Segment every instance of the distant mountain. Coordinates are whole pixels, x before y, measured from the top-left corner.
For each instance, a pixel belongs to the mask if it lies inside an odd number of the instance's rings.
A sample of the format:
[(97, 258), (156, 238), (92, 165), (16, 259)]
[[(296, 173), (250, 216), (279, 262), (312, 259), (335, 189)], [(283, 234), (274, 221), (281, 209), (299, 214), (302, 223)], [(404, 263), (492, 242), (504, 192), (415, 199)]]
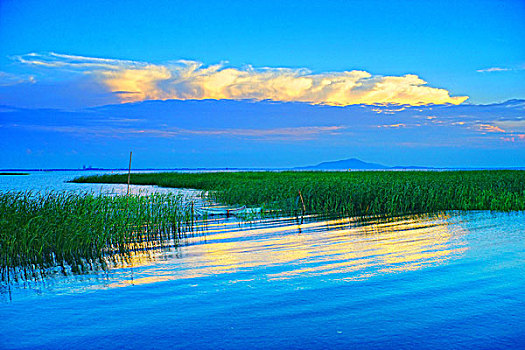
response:
[(315, 165), (293, 168), (299, 170), (345, 170), (349, 169), (362, 170), (380, 170), (384, 169), (395, 170), (424, 170), (437, 169), (432, 167), (412, 166), (399, 166), (389, 167), (381, 164), (365, 162), (355, 158), (341, 160), (335, 161), (325, 162)]
[(368, 163), (355, 158), (340, 160), (337, 161), (325, 162), (316, 165), (294, 168), (300, 170), (332, 170), (355, 169), (389, 169), (389, 167), (380, 164), (372, 163)]

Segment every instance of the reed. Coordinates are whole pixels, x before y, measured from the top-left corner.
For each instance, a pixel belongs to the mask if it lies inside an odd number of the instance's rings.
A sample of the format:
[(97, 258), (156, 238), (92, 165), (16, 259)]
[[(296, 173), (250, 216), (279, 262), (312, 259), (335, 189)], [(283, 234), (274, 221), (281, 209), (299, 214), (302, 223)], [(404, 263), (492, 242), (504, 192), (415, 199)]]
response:
[[(525, 210), (525, 171), (509, 170), (497, 170), (493, 171), (374, 171), (352, 172), (317, 172), (313, 171), (186, 173), (158, 173), (134, 174), (132, 183), (136, 184), (199, 189), (208, 191), (213, 200), (229, 204), (253, 205), (276, 209), (292, 214), (297, 214), (304, 210), (308, 213), (315, 214), (326, 213), (351, 216), (362, 215), (392, 215), (433, 212), (451, 210), (489, 210), (506, 211)], [(126, 183), (126, 175), (103, 175), (78, 178), (73, 182)]]
[(167, 242), (176, 242), (179, 237), (194, 227), (194, 217), (180, 195), (164, 194), (157, 194), (146, 196), (109, 196), (89, 194), (55, 193), (8, 192), (0, 194), (0, 267), (3, 279), (9, 279), (10, 270), (23, 268), (38, 269), (54, 266), (78, 266), (90, 261), (117, 254), (125, 254), (137, 249), (142, 249)]

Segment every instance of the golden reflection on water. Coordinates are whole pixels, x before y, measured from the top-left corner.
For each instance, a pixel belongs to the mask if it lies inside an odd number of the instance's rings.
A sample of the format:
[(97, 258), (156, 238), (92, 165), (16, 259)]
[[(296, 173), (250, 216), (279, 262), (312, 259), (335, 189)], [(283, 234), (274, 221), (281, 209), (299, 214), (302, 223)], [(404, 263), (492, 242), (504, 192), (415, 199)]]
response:
[(228, 222), (220, 219), (207, 224), (207, 229), (203, 234), (188, 238), (183, 246), (176, 248), (177, 257), (164, 252), (164, 258), (151, 260), (146, 252), (138, 252), (130, 257), (130, 262), (134, 267), (150, 265), (132, 278), (118, 281), (109, 287), (158, 282), (179, 279), (186, 279), (256, 270), (257, 277), (272, 280), (283, 280), (304, 277), (318, 277), (342, 280), (352, 280), (369, 278), (376, 275), (415, 270), (438, 265), (466, 250), (466, 244), (461, 239), (463, 229), (457, 225), (450, 224), (448, 214), (427, 216), (415, 216), (392, 219), (374, 219), (358, 220), (354, 218), (347, 218), (311, 221), (301, 224), (291, 218), (269, 219), (251, 223)]

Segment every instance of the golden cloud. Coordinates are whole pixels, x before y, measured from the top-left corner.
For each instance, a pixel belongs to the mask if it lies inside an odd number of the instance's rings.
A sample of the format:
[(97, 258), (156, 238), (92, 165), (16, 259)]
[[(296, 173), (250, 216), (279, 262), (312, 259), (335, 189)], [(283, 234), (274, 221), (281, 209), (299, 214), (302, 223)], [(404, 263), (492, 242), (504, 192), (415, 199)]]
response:
[(305, 69), (271, 68), (255, 68), (251, 66), (240, 68), (228, 67), (224, 64), (205, 66), (200, 62), (183, 60), (162, 64), (58, 54), (54, 53), (43, 55), (33, 53), (16, 57), (20, 62), (41, 67), (67, 69), (91, 74), (120, 97), (122, 102), (132, 102), (148, 100), (181, 99), (226, 99), (239, 100), (243, 99), (280, 101), (287, 102), (293, 101), (338, 106), (345, 106), (355, 104), (387, 104), (391, 103), (412, 105), (433, 104), (460, 104), (469, 97), (463, 96), (451, 97), (449, 92), (444, 89), (427, 86), (427, 82), (412, 73), (401, 76), (374, 76), (367, 72), (358, 70), (313, 74)]
[(493, 133), (505, 133), (506, 131), (497, 126), (488, 124), (479, 124), (478, 127), (480, 131), (488, 132)]

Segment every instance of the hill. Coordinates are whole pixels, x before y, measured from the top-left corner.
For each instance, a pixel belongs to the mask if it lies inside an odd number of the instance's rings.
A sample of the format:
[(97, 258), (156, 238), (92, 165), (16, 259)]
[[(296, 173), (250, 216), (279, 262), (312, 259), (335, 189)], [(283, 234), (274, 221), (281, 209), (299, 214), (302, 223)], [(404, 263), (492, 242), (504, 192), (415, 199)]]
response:
[(368, 163), (360, 160), (356, 158), (352, 158), (348, 159), (340, 160), (337, 161), (323, 162), (319, 164), (310, 166), (300, 167), (294, 169), (301, 170), (333, 170), (356, 169), (363, 170), (370, 169), (368, 170), (388, 169), (389, 167), (380, 164), (372, 163)]

